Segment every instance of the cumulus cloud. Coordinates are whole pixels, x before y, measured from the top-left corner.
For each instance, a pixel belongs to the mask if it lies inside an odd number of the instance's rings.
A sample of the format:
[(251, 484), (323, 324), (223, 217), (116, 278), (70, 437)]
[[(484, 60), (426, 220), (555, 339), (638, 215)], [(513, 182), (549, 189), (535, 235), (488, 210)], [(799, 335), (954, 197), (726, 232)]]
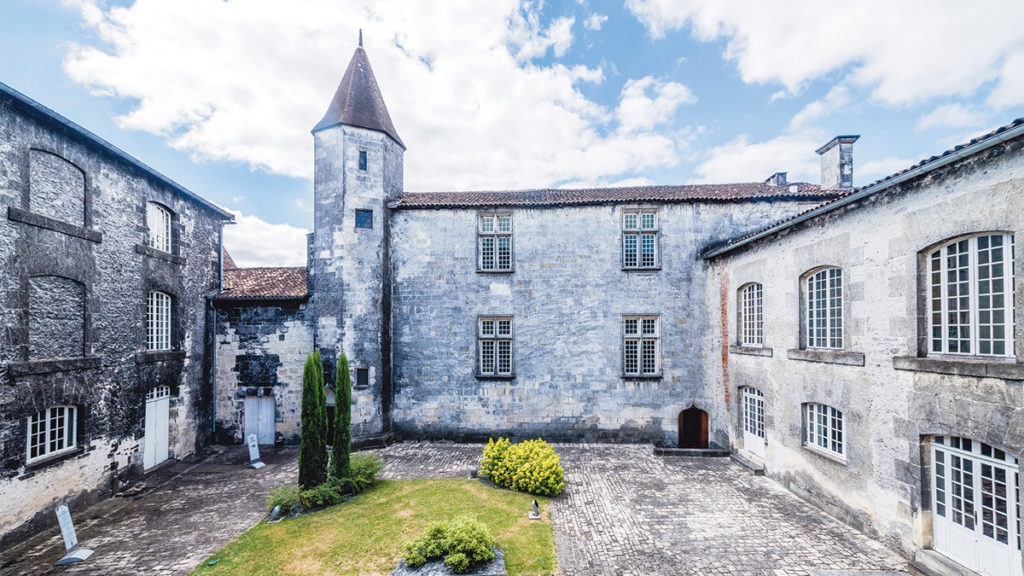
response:
[(774, 173), (781, 171), (788, 172), (788, 180), (816, 183), (820, 181), (820, 163), (813, 151), (826, 142), (823, 132), (815, 130), (796, 133), (788, 133), (763, 142), (751, 142), (748, 135), (742, 134), (728, 143), (714, 147), (707, 151), (703, 160), (696, 168), (694, 182), (744, 182), (763, 181)]
[[(238, 162), (276, 174), (311, 178), (312, 139), (308, 131), (322, 116), (355, 47), (359, 27), (364, 29), (365, 46), (398, 133), (409, 147), (405, 156), (406, 186), (409, 190), (541, 187), (584, 179), (612, 180), (636, 176), (645, 170), (676, 165), (680, 160), (673, 136), (632, 123), (636, 130), (617, 131), (617, 102), (607, 106), (583, 96), (584, 86), (605, 81), (602, 68), (534, 60), (543, 55), (563, 56), (572, 47), (574, 17), (543, 19), (537, 5), (523, 1), (411, 3), (400, 0), (301, 0), (285, 3), (268, 0), (139, 0), (126, 7), (107, 7), (96, 0), (74, 0), (98, 41), (72, 47), (63, 62), (67, 75), (98, 93), (123, 98), (135, 104), (116, 121), (123, 127), (162, 135), (170, 145), (201, 159)], [(677, 85), (652, 86), (647, 96), (659, 111), (681, 97)]]
[(589, 30), (596, 31), (600, 31), (602, 28), (604, 23), (608, 20), (608, 16), (600, 13), (592, 13), (584, 20), (584, 27)]
[(640, 79), (628, 80), (622, 90), (620, 103), (616, 114), (620, 124), (620, 131), (629, 132), (649, 130), (667, 121), (673, 116), (680, 105), (694, 103), (697, 99), (690, 89), (680, 83), (658, 81), (649, 75)]
[(959, 103), (954, 103), (940, 106), (921, 118), (917, 124), (918, 129), (925, 129), (935, 127), (946, 127), (963, 128), (978, 127), (984, 123), (984, 118), (977, 112)]
[(304, 266), (306, 262), (306, 236), (309, 230), (285, 224), (272, 224), (252, 215), (245, 215), (241, 211), (229, 210), (235, 217), (235, 224), (224, 227), (224, 246), (237, 264), (242, 267), (265, 266)]
[(704, 41), (726, 39), (725, 58), (735, 62), (743, 80), (748, 83), (780, 83), (791, 94), (797, 92), (809, 81), (838, 72), (857, 85), (869, 87), (874, 98), (886, 104), (903, 105), (941, 96), (970, 95), (995, 80), (995, 88), (990, 97), (992, 104), (1006, 107), (1024, 101), (1021, 79), (1024, 66), (1024, 1), (1008, 0), (975, 3), (952, 0), (908, 0), (896, 2), (885, 0), (804, 2), (799, 0), (722, 2), (718, 0), (627, 0), (626, 7), (645, 25), (652, 36), (659, 39), (668, 32), (689, 27), (693, 36)]

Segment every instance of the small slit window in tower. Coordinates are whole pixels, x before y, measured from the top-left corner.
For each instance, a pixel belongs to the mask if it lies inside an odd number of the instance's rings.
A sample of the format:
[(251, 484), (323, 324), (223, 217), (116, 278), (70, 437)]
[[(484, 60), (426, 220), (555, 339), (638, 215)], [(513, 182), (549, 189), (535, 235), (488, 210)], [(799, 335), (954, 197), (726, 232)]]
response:
[(367, 387), (369, 384), (368, 372), (369, 372), (368, 368), (356, 368), (356, 387)]
[(359, 170), (363, 171), (367, 171), (367, 151), (359, 151)]
[(360, 228), (373, 229), (373, 214), (372, 210), (361, 210), (357, 209), (355, 212), (355, 227)]

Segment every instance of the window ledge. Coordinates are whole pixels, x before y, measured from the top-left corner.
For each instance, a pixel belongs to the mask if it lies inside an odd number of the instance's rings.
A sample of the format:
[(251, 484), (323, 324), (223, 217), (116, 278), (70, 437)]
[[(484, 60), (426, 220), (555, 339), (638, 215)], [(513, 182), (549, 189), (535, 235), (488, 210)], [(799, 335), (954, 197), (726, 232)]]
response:
[(174, 254), (164, 252), (142, 244), (135, 244), (135, 250), (136, 252), (143, 255), (168, 261), (182, 266), (185, 262), (185, 258)]
[[(516, 378), (515, 374), (502, 375), (488, 374), (484, 374), (476, 373), (475, 378), (479, 380), (512, 380)], [(368, 388), (368, 386), (362, 388)]]
[(502, 270), (486, 270), (477, 268), (476, 272), (479, 274), (510, 274), (514, 273), (514, 269)]
[(787, 351), (787, 358), (793, 360), (844, 365), (855, 366), (865, 366), (865, 355), (862, 353), (840, 350), (818, 349), (791, 349)]
[(1013, 380), (1024, 380), (1024, 365), (1011, 361), (1000, 361), (973, 359), (960, 359), (899, 356), (893, 358), (893, 368), (897, 370), (928, 372), (965, 376), (997, 378)]
[(168, 361), (181, 360), (187, 357), (186, 352), (182, 350), (164, 350), (162, 351), (146, 351), (136, 353), (135, 358), (136, 364), (142, 364)]
[(34, 475), (37, 471), (54, 465), (82, 454), (86, 452), (85, 448), (81, 446), (76, 447), (54, 454), (41, 458), (30, 463), (26, 463), (24, 469), (25, 473), (18, 479), (26, 479)]
[(97, 231), (32, 212), (9, 206), (8, 209), (8, 218), (10, 220), (38, 227), (81, 238), (89, 241), (98, 243), (102, 241), (102, 233)]
[(659, 380), (663, 379), (663, 373), (659, 373), (655, 374), (622, 374), (621, 377), (623, 380), (632, 381)]
[(806, 442), (802, 444), (803, 449), (808, 452), (845, 467), (848, 463), (846, 458), (831, 452), (826, 451)]
[(77, 370), (101, 367), (101, 358), (97, 356), (83, 356), (85, 357), (39, 360), (20, 362), (13, 362), (8, 365), (9, 374), (13, 377)]
[(646, 267), (627, 267), (623, 266), (621, 271), (628, 272), (654, 272), (659, 271), (663, 268), (659, 265), (658, 266)]
[(738, 345), (729, 345), (729, 352), (735, 354), (768, 357), (773, 357), (773, 349), (769, 347), (748, 346)]

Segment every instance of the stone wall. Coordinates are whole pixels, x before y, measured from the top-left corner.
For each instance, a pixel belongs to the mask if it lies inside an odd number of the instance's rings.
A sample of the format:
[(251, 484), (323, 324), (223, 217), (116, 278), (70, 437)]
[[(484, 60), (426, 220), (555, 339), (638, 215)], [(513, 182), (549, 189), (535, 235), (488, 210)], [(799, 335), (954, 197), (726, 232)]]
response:
[[(708, 346), (708, 333), (716, 324), (706, 311), (708, 286), (704, 261), (698, 257), (703, 246), (746, 233), (804, 208), (795, 203), (655, 204), (659, 219), (661, 268), (653, 271), (624, 271), (622, 267), (622, 205), (513, 209), (514, 273), (477, 273), (477, 209), (395, 210), (392, 220), (394, 408), (394, 429), (402, 437), (484, 439), (497, 434), (563, 440), (653, 441), (675, 446), (679, 412), (693, 404), (708, 410), (716, 400), (704, 386), (706, 357), (718, 350)], [(623, 314), (651, 314), (660, 316), (662, 375), (656, 378), (623, 378)], [(477, 317), (484, 315), (512, 315), (515, 378), (477, 378)]]
[(216, 441), (225, 445), (244, 442), (244, 401), (246, 396), (274, 396), (276, 406), (276, 438), (284, 442), (298, 442), (300, 429), (302, 376), (305, 357), (314, 350), (312, 314), (311, 307), (304, 301), (254, 302), (233, 302), (219, 301), (216, 305), (215, 361)]
[[(6, 502), (0, 521), (0, 543), (54, 523), (53, 509), (63, 500), (75, 507), (119, 489), (142, 474), (141, 445), (144, 431), (145, 393), (157, 385), (171, 387), (169, 452), (172, 458), (184, 458), (206, 442), (211, 403), (204, 385), (206, 357), (206, 295), (219, 287), (219, 234), (222, 216), (194, 201), (65, 126), (10, 97), (0, 94), (0, 415), (0, 501)], [(50, 460), (26, 464), (27, 418), (56, 404), (78, 406), (78, 440), (74, 450)], [(146, 294), (156, 288), (172, 295), (172, 352), (146, 353)], [(156, 253), (146, 247), (146, 201), (158, 201), (174, 210), (175, 254)]]
[[(1020, 458), (1024, 453), (1024, 258), (1020, 255), (1024, 232), (1024, 152), (1019, 138), (979, 154), (714, 260), (707, 283), (724, 289), (707, 295), (707, 308), (723, 312), (725, 337), (716, 332), (715, 343), (727, 358), (724, 371), (721, 354), (707, 357), (708, 394), (715, 399), (712, 423), (716, 439), (743, 448), (739, 388), (753, 385), (765, 395), (766, 458), (767, 473), (831, 513), (909, 553), (931, 545), (930, 471), (924, 455), (932, 435), (957, 435), (988, 443)], [(1015, 358), (989, 362), (926, 358), (925, 254), (948, 239), (988, 231), (1010, 232), (1016, 236), (1015, 285)], [(824, 264), (843, 268), (845, 349), (841, 354), (809, 354), (801, 350), (801, 275)], [(843, 410), (846, 427), (847, 461), (837, 461), (804, 447), (804, 402), (822, 402)], [(749, 282), (763, 283), (765, 348), (755, 355), (737, 346), (737, 290)]]

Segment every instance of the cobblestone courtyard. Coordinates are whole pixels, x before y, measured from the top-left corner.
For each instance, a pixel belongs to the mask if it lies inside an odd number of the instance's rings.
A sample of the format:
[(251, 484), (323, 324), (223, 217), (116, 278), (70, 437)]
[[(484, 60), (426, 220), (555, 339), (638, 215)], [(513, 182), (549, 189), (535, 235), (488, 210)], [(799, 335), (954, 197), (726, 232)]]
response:
[[(906, 562), (888, 549), (796, 498), (769, 479), (758, 477), (726, 458), (679, 458), (654, 456), (649, 445), (557, 445), (568, 478), (565, 493), (551, 502), (560, 573), (569, 576), (708, 574), (799, 575), (881, 574), (904, 569)], [(263, 517), (263, 497), (270, 488), (296, 479), (295, 449), (267, 452), (268, 467), (256, 472), (244, 468), (245, 450), (231, 450), (196, 465), (176, 464), (146, 479), (151, 488), (132, 498), (111, 499), (74, 516), (81, 542), (97, 553), (85, 563), (63, 568), (50, 568), (64, 551), (56, 528), (0, 555), (0, 576), (28, 574), (183, 574)], [(477, 464), (482, 446), (439, 443), (401, 443), (376, 452), (385, 459), (384, 478), (465, 477)]]

